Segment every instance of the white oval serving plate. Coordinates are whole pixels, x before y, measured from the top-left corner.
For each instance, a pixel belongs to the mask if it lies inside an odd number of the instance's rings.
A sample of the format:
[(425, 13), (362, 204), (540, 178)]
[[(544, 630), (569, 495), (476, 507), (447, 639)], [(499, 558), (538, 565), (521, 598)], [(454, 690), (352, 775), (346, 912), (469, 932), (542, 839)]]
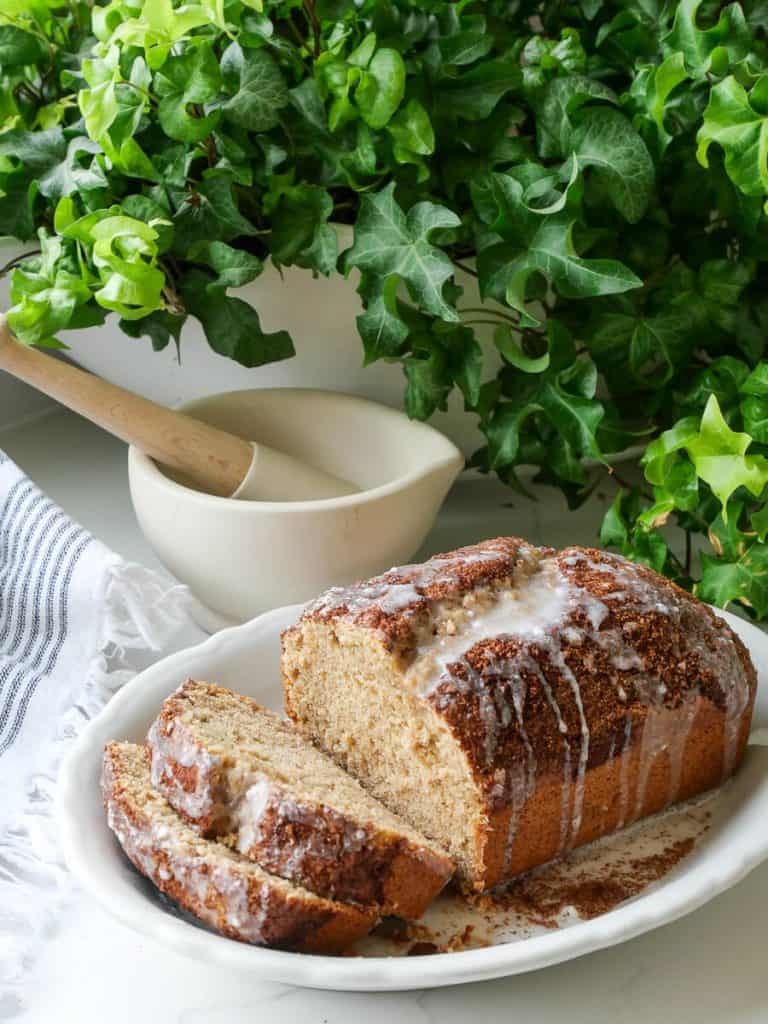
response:
[(279, 711), (282, 697), (279, 670), (279, 633), (298, 619), (301, 605), (273, 610), (242, 626), (223, 631), (201, 644), (166, 658), (134, 678), (116, 694), (99, 716), (87, 725), (68, 756), (60, 774), (58, 811), (62, 844), (68, 866), (82, 884), (117, 919), (174, 950), (218, 966), (245, 970), (266, 980), (334, 990), (402, 990), (464, 983), (526, 972), (620, 943), (689, 913), (740, 880), (768, 856), (768, 644), (768, 635), (731, 614), (721, 613), (748, 645), (760, 678), (751, 745), (739, 775), (727, 786), (705, 836), (673, 872), (637, 897), (598, 917), (527, 938), (483, 948), (418, 957), (323, 957), (258, 948), (224, 938), (178, 915), (130, 865), (107, 827), (98, 787), (103, 744), (114, 737), (141, 742), (163, 699), (187, 676), (211, 680), (253, 697), (266, 706)]

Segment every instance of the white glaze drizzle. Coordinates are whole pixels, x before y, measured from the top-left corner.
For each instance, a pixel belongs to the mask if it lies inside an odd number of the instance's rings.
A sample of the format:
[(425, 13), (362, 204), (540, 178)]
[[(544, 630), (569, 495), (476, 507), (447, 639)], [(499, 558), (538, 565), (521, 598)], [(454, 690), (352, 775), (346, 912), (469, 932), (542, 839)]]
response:
[[(643, 628), (640, 621), (627, 621), (620, 627), (603, 627), (610, 610), (607, 602), (631, 602), (640, 620), (646, 614), (666, 617), (678, 626), (686, 598), (660, 591), (653, 578), (647, 579), (630, 560), (603, 552), (599, 561), (580, 549), (556, 558), (524, 545), (516, 552), (517, 565), (510, 564), (510, 580), (494, 591), (492, 583), (484, 588), (492, 597), (491, 605), (478, 612), (471, 607), (472, 590), (463, 600), (468, 606), (456, 613), (456, 601), (451, 607), (450, 629), (441, 630), (442, 602), (429, 602), (430, 618), (438, 627), (418, 640), (415, 656), (405, 675), (406, 685), (441, 708), (449, 705), (452, 695), (439, 689), (449, 678), (454, 691), (473, 691), (484, 736), (483, 753), (487, 767), (492, 763), (499, 741), (514, 714), (525, 753), (524, 764), (510, 765), (505, 783), (495, 782), (492, 795), (505, 788), (512, 809), (508, 846), (514, 842), (519, 814), (532, 787), (531, 757), (533, 752), (524, 727), (524, 704), (517, 696), (523, 657), (491, 662), (479, 673), (467, 661), (468, 652), (487, 639), (521, 637), (537, 647), (569, 687), (578, 716), (580, 733), (578, 764), (574, 786), (565, 785), (561, 816), (561, 849), (575, 843), (581, 824), (590, 738), (579, 681), (567, 664), (562, 644), (602, 648), (616, 674), (616, 694), (621, 703), (629, 699), (621, 673), (628, 673), (636, 698), (649, 709), (641, 728), (638, 782), (633, 795), (629, 791), (630, 753), (634, 743), (632, 714), (626, 713), (620, 777), (619, 826), (626, 824), (643, 806), (652, 765), (660, 754), (668, 756), (670, 800), (678, 796), (686, 743), (694, 720), (697, 694), (692, 691), (681, 718), (676, 712), (674, 731), (663, 729), (653, 709), (662, 705), (666, 689), (664, 682), (645, 674), (644, 660), (631, 642), (635, 630)], [(353, 616), (374, 607), (406, 613), (424, 611), (426, 601), (420, 591), (436, 580), (443, 584), (460, 578), (460, 569), (475, 562), (495, 562), (510, 550), (491, 547), (392, 571), (409, 573), (408, 582), (388, 584), (382, 576), (365, 587), (336, 588), (312, 607), (322, 611), (342, 606)], [(750, 696), (748, 683), (729, 636), (714, 636), (708, 627), (700, 643), (693, 646), (702, 667), (720, 682), (726, 705), (723, 776), (730, 775), (738, 746), (740, 724)], [(583, 565), (591, 571), (611, 576), (612, 587), (599, 597), (581, 588), (559, 568)], [(571, 739), (545, 671), (536, 670), (563, 739), (564, 779), (571, 779)], [(678, 648), (670, 652), (683, 670), (685, 653)], [(570, 618), (576, 611), (584, 616), (586, 626)], [(581, 656), (589, 672), (590, 653), (587, 649)]]

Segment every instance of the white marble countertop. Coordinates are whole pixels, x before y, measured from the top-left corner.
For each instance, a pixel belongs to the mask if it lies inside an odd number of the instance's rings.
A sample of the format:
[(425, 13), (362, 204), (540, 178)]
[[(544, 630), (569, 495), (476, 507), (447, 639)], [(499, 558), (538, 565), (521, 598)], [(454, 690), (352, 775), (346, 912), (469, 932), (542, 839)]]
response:
[[(768, 1022), (768, 980), (765, 967), (768, 932), (768, 863), (736, 887), (685, 919), (618, 947), (558, 966), (515, 978), (427, 992), (370, 995), (320, 992), (264, 983), (187, 960), (141, 938), (108, 917), (85, 894), (78, 894), (52, 929), (43, 955), (29, 969), (22, 995), (23, 1007), (0, 1006), (0, 1019), (17, 1019), (27, 1024), (206, 1024), (357, 1024), (363, 1018), (367, 1024), (447, 1024), (522, 1021), (544, 1024), (626, 1024), (674, 1021), (678, 1024), (755, 1024)], [(128, 494), (124, 446), (69, 413), (58, 413), (20, 429), (0, 432), (0, 446), (71, 515), (111, 547), (129, 559), (156, 564), (136, 525)], [(584, 508), (571, 514), (557, 495), (545, 491), (537, 503), (527, 501), (489, 481), (462, 482), (453, 490), (423, 550), (426, 554), (502, 533), (520, 533), (535, 541), (551, 543), (593, 543), (606, 495), (596, 494)]]

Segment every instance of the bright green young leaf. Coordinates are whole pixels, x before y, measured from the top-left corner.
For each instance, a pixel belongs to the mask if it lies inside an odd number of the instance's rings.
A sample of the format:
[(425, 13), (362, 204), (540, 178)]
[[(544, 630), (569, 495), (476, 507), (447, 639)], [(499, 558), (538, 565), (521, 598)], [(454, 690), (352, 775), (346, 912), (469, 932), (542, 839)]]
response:
[(768, 117), (753, 108), (746, 90), (732, 75), (712, 88), (702, 125), (697, 134), (698, 147), (697, 158), (704, 167), (709, 167), (708, 151), (713, 141), (722, 147), (726, 171), (735, 185), (748, 195), (762, 195), (768, 192)]
[(429, 117), (423, 105), (416, 100), (411, 100), (387, 123), (387, 130), (392, 137), (395, 158), (398, 163), (407, 164), (415, 164), (418, 168), (423, 168), (424, 174), (428, 175), (426, 164), (422, 158), (432, 153), (435, 145), (435, 136)]
[(649, 81), (647, 92), (647, 103), (648, 111), (657, 127), (660, 140), (665, 149), (672, 137), (667, 131), (664, 123), (665, 109), (668, 98), (675, 88), (688, 78), (688, 73), (685, 67), (685, 60), (683, 52), (671, 53), (660, 65), (654, 69)]
[(745, 455), (752, 441), (749, 434), (732, 431), (724, 419), (716, 398), (711, 396), (705, 409), (697, 435), (687, 441), (685, 447), (696, 469), (698, 476), (708, 484), (721, 503), (723, 520), (727, 522), (727, 503), (734, 491), (742, 486), (755, 496), (760, 494), (768, 481), (768, 459), (759, 455)]
[(401, 56), (396, 50), (384, 48), (377, 51), (363, 72), (354, 93), (355, 103), (364, 121), (373, 129), (383, 128), (391, 119), (403, 99), (405, 87), (405, 66)]
[(727, 561), (704, 554), (701, 555), (702, 576), (695, 588), (696, 595), (704, 601), (724, 607), (733, 602), (742, 604), (753, 610), (759, 618), (765, 617), (768, 612), (768, 545), (755, 544), (742, 557), (735, 561)]
[(723, 9), (716, 24), (708, 29), (698, 28), (697, 19), (703, 0), (681, 0), (675, 6), (676, 10), (673, 28), (664, 41), (669, 51), (679, 51), (683, 56), (688, 69), (695, 74), (702, 75), (708, 71), (713, 64), (719, 67), (742, 60), (749, 52), (751, 37), (740, 3), (731, 3)]

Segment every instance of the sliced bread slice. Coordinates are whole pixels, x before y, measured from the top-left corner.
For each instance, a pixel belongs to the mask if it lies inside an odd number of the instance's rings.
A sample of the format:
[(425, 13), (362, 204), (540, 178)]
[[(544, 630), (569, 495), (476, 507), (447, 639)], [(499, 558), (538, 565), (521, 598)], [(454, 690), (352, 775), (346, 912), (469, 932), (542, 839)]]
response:
[(446, 853), (384, 807), (329, 758), (301, 737), (291, 726), (250, 699), (209, 683), (189, 680), (165, 701), (148, 737), (153, 783), (172, 806), (204, 835), (225, 837), (238, 851), (272, 872), (328, 897), (378, 905), (383, 913), (412, 919), (419, 917), (453, 873), (453, 865)]
[(204, 839), (175, 813), (164, 798), (152, 788), (145, 748), (125, 742), (111, 742), (105, 748), (102, 776), (102, 789), (109, 825), (132, 863), (163, 892), (195, 916), (228, 937), (249, 943), (320, 953), (338, 953), (367, 933), (377, 921), (376, 909), (330, 901), (267, 872), (216, 841)]

